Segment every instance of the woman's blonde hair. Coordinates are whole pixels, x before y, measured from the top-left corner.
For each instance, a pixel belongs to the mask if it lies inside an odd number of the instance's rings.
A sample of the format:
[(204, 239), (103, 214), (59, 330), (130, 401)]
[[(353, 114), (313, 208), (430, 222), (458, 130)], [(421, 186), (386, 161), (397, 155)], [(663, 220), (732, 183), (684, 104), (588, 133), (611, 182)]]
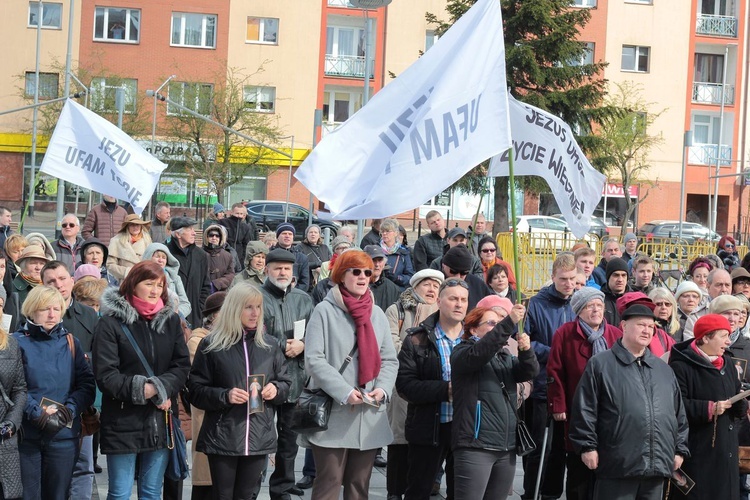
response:
[(390, 218), (382, 220), (380, 228), (381, 232), (384, 230), (388, 231), (392, 231), (398, 234), (399, 230), (399, 224), (397, 220)]
[(232, 287), (227, 294), (223, 304), (214, 321), (205, 352), (216, 350), (227, 350), (242, 339), (244, 328), (241, 321), (241, 313), (248, 303), (257, 303), (261, 306), (258, 318), (258, 324), (256, 328), (255, 341), (256, 345), (269, 351), (271, 347), (264, 339), (263, 306), (263, 296), (260, 290), (246, 281), (243, 281)]
[(63, 297), (57, 289), (46, 286), (35, 286), (29, 293), (23, 303), (21, 313), (27, 318), (32, 318), (35, 313), (53, 305), (59, 305), (61, 308), (61, 318), (67, 308)]
[(80, 279), (74, 283), (72, 290), (73, 295), (77, 301), (86, 305), (99, 304), (100, 298), (101, 296), (108, 286), (107, 279), (99, 279), (88, 276), (84, 279)]
[(667, 325), (667, 332), (669, 335), (673, 335), (679, 330), (680, 326), (678, 314), (677, 304), (673, 295), (667, 288), (661, 287), (656, 287), (648, 295), (652, 302), (656, 302), (661, 299), (666, 300), (672, 304), (672, 313), (669, 321)]
[(4, 244), (4, 249), (6, 254), (9, 254), (13, 252), (18, 252), (29, 246), (29, 241), (23, 235), (17, 234), (9, 235)]

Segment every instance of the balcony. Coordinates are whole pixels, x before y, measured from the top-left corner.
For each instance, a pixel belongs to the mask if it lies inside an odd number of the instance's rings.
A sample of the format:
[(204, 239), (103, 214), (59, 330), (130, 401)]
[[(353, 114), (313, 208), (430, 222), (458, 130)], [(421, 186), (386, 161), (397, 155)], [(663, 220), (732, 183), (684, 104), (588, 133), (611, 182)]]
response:
[[(689, 154), (688, 163), (696, 165), (716, 165), (717, 144), (703, 144), (689, 147)], [(720, 166), (728, 166), (731, 164), (732, 154), (732, 148), (726, 144), (721, 147), (721, 151)]]
[(698, 13), (696, 23), (696, 33), (702, 35), (728, 37), (737, 38), (738, 19), (733, 16), (711, 15)]
[(353, 8), (357, 8), (349, 2), (349, 0), (327, 0), (327, 5), (330, 6), (334, 7)]
[[(349, 56), (326, 54), (325, 59), (325, 76), (333, 76), (357, 78), (364, 78), (365, 72), (365, 59), (361, 56)], [(373, 78), (372, 70), (368, 78)]]
[[(722, 103), (722, 83), (694, 82), (693, 87), (692, 102), (695, 103), (721, 105)], [(734, 105), (734, 85), (726, 85), (724, 92), (724, 105)]]

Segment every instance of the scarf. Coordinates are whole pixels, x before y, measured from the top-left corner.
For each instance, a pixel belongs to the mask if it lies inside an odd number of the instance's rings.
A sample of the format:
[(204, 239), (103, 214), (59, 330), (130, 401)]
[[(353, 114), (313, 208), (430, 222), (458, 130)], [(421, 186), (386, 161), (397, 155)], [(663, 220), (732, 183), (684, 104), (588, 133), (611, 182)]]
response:
[(19, 273), (19, 274), (23, 280), (33, 286), (40, 286), (43, 284), (42, 283), (41, 279), (36, 279), (22, 272)]
[(397, 240), (393, 246), (389, 247), (385, 244), (384, 240), (381, 239), (380, 244), (381, 247), (387, 255), (395, 254), (399, 249), (401, 246), (401, 242), (400, 244)]
[(141, 231), (136, 235), (130, 235), (130, 243), (133, 244), (139, 241), (143, 238), (143, 229), (141, 229)]
[(730, 333), (729, 338), (730, 342), (730, 346), (735, 344), (734, 343), (739, 339), (741, 333), (741, 328), (737, 328), (732, 332)]
[(579, 319), (578, 323), (586, 336), (588, 341), (593, 347), (593, 355), (606, 351), (608, 348), (606, 341), (604, 338), (605, 328), (605, 324), (603, 321), (599, 328), (596, 332), (592, 327)]
[(381, 366), (381, 358), (377, 341), (371, 320), (373, 301), (371, 293), (367, 293), (358, 299), (351, 295), (343, 286), (338, 286), (344, 305), (355, 324), (358, 349), (358, 382), (360, 386), (364, 386), (378, 376)]
[(718, 369), (722, 369), (724, 364), (724, 360), (723, 356), (711, 356), (706, 353), (700, 349), (697, 345), (695, 339), (690, 343), (690, 347), (700, 356), (711, 363), (714, 367)]
[(141, 316), (147, 320), (152, 320), (160, 310), (164, 308), (164, 304), (160, 296), (156, 303), (152, 304), (134, 295), (128, 298), (128, 302), (136, 309), (140, 316)]

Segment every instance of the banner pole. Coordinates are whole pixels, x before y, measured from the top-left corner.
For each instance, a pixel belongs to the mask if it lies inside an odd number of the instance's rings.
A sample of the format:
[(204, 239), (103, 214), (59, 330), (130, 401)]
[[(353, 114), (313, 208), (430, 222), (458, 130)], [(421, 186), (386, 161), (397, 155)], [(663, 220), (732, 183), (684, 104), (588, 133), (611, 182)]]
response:
[[(518, 243), (518, 232), (515, 227), (516, 209), (514, 170), (514, 165), (513, 146), (509, 150), (509, 182), (510, 194), (511, 216), (509, 225), (512, 230), (513, 254), (513, 264), (515, 271), (517, 285), (517, 303), (521, 303), (521, 286), (522, 280), (521, 271), (519, 266)], [(523, 319), (518, 324), (518, 333), (523, 332)]]

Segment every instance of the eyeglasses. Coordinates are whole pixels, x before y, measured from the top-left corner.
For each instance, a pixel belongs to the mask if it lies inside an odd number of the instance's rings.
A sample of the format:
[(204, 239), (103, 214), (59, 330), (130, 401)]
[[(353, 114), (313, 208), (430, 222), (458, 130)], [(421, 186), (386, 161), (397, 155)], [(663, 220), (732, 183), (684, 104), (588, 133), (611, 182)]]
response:
[(492, 248), (486, 248), (481, 250), (482, 253), (492, 253), (496, 252), (496, 249)]
[(604, 304), (599, 301), (595, 301), (597, 302), (592, 302), (586, 305), (584, 309), (591, 311), (604, 310)]
[(730, 243), (726, 243), (724, 246), (724, 247), (729, 248), (734, 248), (735, 245)]
[(493, 320), (486, 320), (488, 321), (480, 322), (478, 326), (481, 326), (485, 324), (489, 325), (492, 327), (494, 327), (500, 323), (499, 321)]
[(76, 227), (76, 224), (74, 223), (62, 223), (61, 226), (63, 228), (72, 228)]
[(746, 286), (750, 286), (750, 281), (746, 280), (736, 280), (733, 284), (737, 285)]
[(468, 271), (459, 271), (452, 269), (454, 268), (450, 268), (448, 269), (451, 274), (454, 275), (466, 276), (468, 273)]
[(662, 302), (656, 302), (654, 303), (656, 307), (663, 307), (665, 308), (672, 307), (672, 305), (670, 302), (666, 301)]
[(468, 291), (469, 289), (468, 284), (463, 280), (453, 278), (455, 279), (448, 279), (443, 282), (440, 287), (440, 292), (447, 288), (458, 286), (462, 287)]
[(369, 269), (348, 268), (347, 271), (351, 271), (352, 275), (356, 277), (360, 276), (363, 272), (366, 277), (371, 277), (373, 273), (373, 271)]

